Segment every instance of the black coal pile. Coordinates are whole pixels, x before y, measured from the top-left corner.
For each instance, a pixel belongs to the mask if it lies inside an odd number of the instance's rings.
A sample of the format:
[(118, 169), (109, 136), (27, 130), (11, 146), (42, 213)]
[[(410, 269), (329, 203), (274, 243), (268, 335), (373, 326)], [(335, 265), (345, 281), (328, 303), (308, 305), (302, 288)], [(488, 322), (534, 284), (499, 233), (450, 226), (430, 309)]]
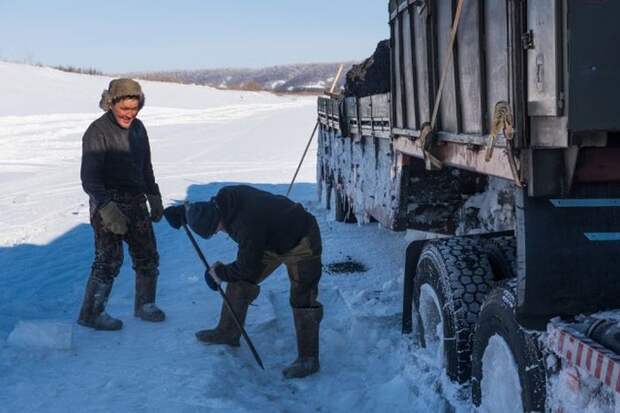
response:
[(358, 261), (354, 260), (349, 256), (347, 256), (345, 261), (335, 262), (330, 263), (326, 265), (326, 271), (331, 274), (341, 274), (356, 273), (360, 273), (368, 271), (368, 268), (362, 263)]
[(346, 76), (344, 95), (349, 96), (363, 97), (378, 94), (388, 93), (390, 90), (390, 44), (389, 39), (379, 42), (373, 55), (361, 63), (353, 66)]

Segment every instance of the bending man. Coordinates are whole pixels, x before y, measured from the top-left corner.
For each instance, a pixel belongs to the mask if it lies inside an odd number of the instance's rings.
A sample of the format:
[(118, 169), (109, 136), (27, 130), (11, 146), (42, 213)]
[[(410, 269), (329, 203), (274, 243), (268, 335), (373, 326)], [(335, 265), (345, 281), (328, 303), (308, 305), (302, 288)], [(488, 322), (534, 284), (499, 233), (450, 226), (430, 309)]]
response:
[[(248, 306), (259, 294), (259, 284), (282, 264), (286, 265), (290, 281), (290, 303), (292, 307), (297, 338), (298, 358), (282, 372), (286, 378), (304, 377), (319, 371), (319, 325), (323, 315), (322, 305), (317, 301), (318, 285), (321, 275), (321, 256), (322, 250), (320, 232), (314, 216), (307, 212), (301, 204), (295, 203), (283, 196), (279, 196), (247, 186), (240, 185), (224, 187), (209, 202), (200, 202), (166, 208), (164, 213), (169, 223), (176, 229), (187, 223), (196, 233), (205, 238), (209, 238), (219, 231), (225, 231), (239, 246), (236, 260), (230, 264), (214, 263), (210, 270), (210, 288), (217, 289), (216, 280), (227, 281), (226, 294), (241, 322), (245, 322)], [(219, 322), (216, 328), (196, 332), (197, 339), (205, 343), (239, 346), (240, 332), (227, 308), (223, 304)]]

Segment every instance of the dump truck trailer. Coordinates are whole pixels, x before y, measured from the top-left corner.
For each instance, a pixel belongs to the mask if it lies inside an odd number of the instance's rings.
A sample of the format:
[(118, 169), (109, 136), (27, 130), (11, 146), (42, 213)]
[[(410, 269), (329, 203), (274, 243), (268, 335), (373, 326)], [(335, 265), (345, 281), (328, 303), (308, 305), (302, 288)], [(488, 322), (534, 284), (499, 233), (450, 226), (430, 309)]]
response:
[(601, 0), (391, 0), (387, 6), (390, 30), (390, 93), (367, 96), (325, 96), (318, 99), (318, 147), (317, 176), (321, 201), (337, 221), (365, 223), (374, 221), (391, 230), (407, 230), (413, 240), (405, 252), (402, 330), (413, 334), (422, 346), (436, 348), (438, 360), (453, 381), (471, 387), (472, 403), (500, 410), (503, 402), (514, 411), (620, 411), (620, 78), (620, 24), (620, 2)]

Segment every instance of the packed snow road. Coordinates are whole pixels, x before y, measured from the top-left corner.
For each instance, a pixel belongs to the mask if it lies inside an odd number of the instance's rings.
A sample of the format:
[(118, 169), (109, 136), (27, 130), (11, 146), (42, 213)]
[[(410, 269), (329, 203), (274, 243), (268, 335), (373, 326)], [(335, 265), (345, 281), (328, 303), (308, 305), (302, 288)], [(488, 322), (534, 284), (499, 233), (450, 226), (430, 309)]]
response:
[[(128, 256), (114, 287), (107, 311), (126, 322), (120, 332), (99, 332), (83, 328), (75, 323), (93, 253), (92, 231), (88, 223), (88, 205), (79, 180), (81, 136), (88, 123), (97, 117), (96, 103), (109, 78), (64, 74), (48, 69), (0, 63), (0, 215), (0, 412), (215, 411), (281, 412), (468, 411), (460, 391), (447, 383), (433, 362), (433, 356), (420, 350), (411, 339), (400, 334), (401, 297), (405, 242), (403, 234), (383, 230), (375, 224), (360, 226), (335, 223), (316, 201), (315, 153), (310, 152), (291, 196), (317, 216), (323, 237), (325, 270), (320, 285), (320, 300), (326, 308), (321, 330), (321, 373), (302, 380), (283, 380), (280, 370), (297, 356), (285, 268), (280, 268), (262, 286), (260, 297), (249, 310), (247, 329), (267, 368), (260, 371), (246, 345), (234, 350), (204, 345), (195, 340), (194, 331), (216, 325), (222, 300), (204, 285), (201, 265), (184, 233), (161, 223), (154, 225), (162, 261), (158, 302), (169, 318), (162, 324), (146, 323), (133, 318), (133, 276)], [(278, 97), (267, 94), (216, 91), (208, 88), (143, 82), (148, 104), (140, 115), (150, 134), (155, 174), (167, 204), (184, 199), (207, 199), (226, 183), (243, 182), (277, 193), (285, 193), (315, 120), (315, 99), (303, 97)], [(200, 243), (209, 260), (233, 260), (237, 246), (223, 234)], [(331, 269), (331, 263), (360, 262), (368, 271), (341, 274)]]

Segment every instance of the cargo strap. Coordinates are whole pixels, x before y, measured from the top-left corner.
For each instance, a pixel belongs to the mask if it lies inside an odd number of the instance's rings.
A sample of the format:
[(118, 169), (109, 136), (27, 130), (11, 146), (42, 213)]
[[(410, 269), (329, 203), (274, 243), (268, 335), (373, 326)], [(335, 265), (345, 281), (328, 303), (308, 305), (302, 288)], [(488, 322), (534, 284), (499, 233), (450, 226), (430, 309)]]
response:
[(513, 177), (515, 184), (519, 187), (523, 187), (518, 169), (515, 155), (513, 150), (514, 138), (513, 117), (509, 103), (505, 101), (498, 101), (495, 105), (492, 123), (492, 129), (487, 139), (485, 157), (485, 161), (488, 162), (492, 159), (494, 148), (497, 136), (500, 132), (504, 135), (506, 143), (506, 147), (505, 151)]
[(485, 161), (488, 162), (491, 160), (497, 135), (502, 131), (506, 140), (512, 139), (514, 134), (513, 125), (513, 118), (509, 104), (505, 101), (500, 101), (495, 104), (492, 125), (492, 129), (487, 139), (486, 151), (485, 156)]
[(430, 124), (425, 125), (428, 127), (423, 127), (420, 136), (420, 145), (422, 149), (427, 170), (437, 169), (441, 169), (442, 165), (441, 161), (433, 155), (430, 151), (434, 138), (434, 133), (440, 104), (449, 67), (452, 61), (454, 46), (461, 16), (462, 8), (464, 0), (459, 0), (456, 10), (452, 26), (450, 40), (446, 53), (446, 57), (441, 79), (435, 100)]

